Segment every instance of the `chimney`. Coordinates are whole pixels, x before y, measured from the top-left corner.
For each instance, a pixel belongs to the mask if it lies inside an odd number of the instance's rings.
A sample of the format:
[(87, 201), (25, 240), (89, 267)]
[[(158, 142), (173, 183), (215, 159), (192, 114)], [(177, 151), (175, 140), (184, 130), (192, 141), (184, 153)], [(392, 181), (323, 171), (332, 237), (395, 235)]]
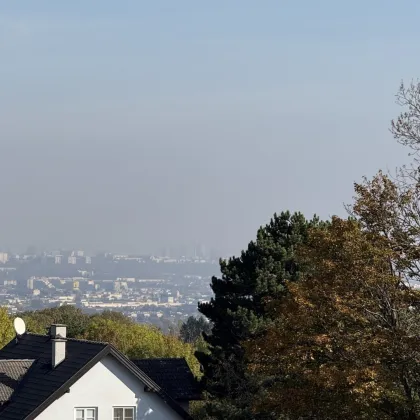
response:
[(50, 328), (50, 336), (52, 344), (52, 367), (54, 368), (58, 366), (65, 359), (66, 355), (66, 325), (60, 324), (52, 324)]

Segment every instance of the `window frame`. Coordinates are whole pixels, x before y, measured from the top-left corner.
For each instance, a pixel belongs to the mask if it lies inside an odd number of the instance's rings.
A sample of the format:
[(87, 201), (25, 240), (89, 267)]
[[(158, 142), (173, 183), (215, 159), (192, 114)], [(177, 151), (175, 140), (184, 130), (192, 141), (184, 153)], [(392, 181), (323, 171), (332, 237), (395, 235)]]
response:
[(115, 416), (114, 415), (115, 409), (123, 409), (123, 418), (120, 420), (125, 420), (125, 409), (132, 409), (133, 411), (133, 416), (132, 420), (136, 420), (136, 408), (135, 406), (121, 405), (115, 405), (117, 406), (112, 406), (112, 420), (115, 420)]
[(78, 419), (77, 415), (77, 411), (79, 410), (83, 410), (84, 414), (83, 420), (87, 420), (86, 411), (89, 410), (94, 410), (94, 420), (98, 420), (98, 407), (90, 406), (84, 406), (82, 407), (74, 407), (74, 420), (76, 420)]

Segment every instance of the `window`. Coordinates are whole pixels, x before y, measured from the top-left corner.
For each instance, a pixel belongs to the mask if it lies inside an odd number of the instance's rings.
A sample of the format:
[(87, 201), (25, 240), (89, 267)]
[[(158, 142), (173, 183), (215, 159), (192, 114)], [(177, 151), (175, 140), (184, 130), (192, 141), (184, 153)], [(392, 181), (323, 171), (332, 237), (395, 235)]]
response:
[(113, 420), (135, 420), (134, 418), (134, 414), (135, 410), (134, 407), (115, 407), (114, 410)]
[(97, 408), (94, 408), (91, 407), (87, 408), (76, 408), (75, 411), (75, 420), (96, 420), (97, 418)]

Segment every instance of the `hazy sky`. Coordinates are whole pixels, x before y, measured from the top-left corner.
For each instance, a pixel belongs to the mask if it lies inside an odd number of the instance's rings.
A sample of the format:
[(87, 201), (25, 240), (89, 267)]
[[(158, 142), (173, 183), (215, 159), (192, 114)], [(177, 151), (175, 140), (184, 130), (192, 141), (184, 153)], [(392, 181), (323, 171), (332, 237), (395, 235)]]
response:
[(407, 150), (395, 143), (388, 131), (390, 120), (400, 111), (393, 101), (401, 79), (409, 81), (420, 76), (418, 1), (356, 0), (349, 2), (313, 0), (148, 1), (100, 0), (59, 1), (23, 0), (0, 3), (0, 146), (1, 218), (0, 245), (18, 249), (33, 244), (41, 247), (68, 247), (125, 252), (149, 252), (165, 245), (198, 243), (236, 254), (275, 211), (289, 209), (324, 216), (343, 213), (342, 204), (351, 200), (353, 182), (374, 174), (380, 168), (392, 168), (407, 161)]

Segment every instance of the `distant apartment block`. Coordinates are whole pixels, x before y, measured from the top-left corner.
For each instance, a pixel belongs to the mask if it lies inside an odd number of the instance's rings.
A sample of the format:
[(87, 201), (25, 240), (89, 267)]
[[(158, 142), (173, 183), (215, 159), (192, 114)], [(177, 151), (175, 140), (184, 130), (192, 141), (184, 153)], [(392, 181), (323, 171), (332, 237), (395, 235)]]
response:
[(15, 286), (17, 285), (17, 281), (15, 280), (4, 280), (4, 286), (11, 285), (11, 286)]
[(77, 258), (74, 256), (69, 256), (68, 259), (68, 264), (73, 264), (74, 266), (77, 262)]
[(56, 255), (55, 258), (55, 264), (61, 264), (62, 260), (62, 255)]
[(0, 255), (0, 263), (4, 264), (8, 262), (9, 258), (8, 253), (1, 252)]
[(87, 264), (91, 264), (92, 261), (90, 256), (86, 256), (85, 259), (85, 263)]
[(162, 294), (160, 297), (160, 302), (163, 303), (170, 303), (170, 304), (174, 303), (174, 297), (167, 294)]

